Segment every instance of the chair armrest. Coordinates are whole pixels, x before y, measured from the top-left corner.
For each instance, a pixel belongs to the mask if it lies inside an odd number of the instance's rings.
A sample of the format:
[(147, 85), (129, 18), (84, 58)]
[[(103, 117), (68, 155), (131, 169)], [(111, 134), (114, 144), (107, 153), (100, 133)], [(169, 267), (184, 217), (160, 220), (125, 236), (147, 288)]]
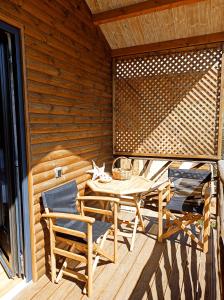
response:
[[(86, 202), (93, 200), (96, 201), (101, 201), (106, 202), (107, 206), (109, 202), (114, 204), (114, 209), (117, 210), (117, 204), (118, 204), (120, 200), (117, 198), (101, 196), (79, 196), (78, 195), (77, 200), (80, 201), (81, 207), (81, 211), (83, 215), (85, 212), (89, 212), (99, 214), (106, 216), (112, 216), (113, 214), (111, 210), (107, 207), (106, 207), (103, 209), (96, 208), (88, 206), (88, 203), (83, 203)], [(87, 206), (85, 205), (87, 204)]]
[(120, 199), (119, 201), (119, 198), (110, 197), (100, 196), (79, 196), (78, 195), (77, 200), (84, 201), (92, 200), (97, 201), (103, 201), (108, 202), (119, 203)]
[(70, 214), (66, 213), (62, 213), (56, 212), (58, 213), (43, 213), (42, 216), (44, 218), (48, 218), (53, 219), (58, 218), (71, 220), (84, 222), (87, 223), (92, 224), (96, 221), (95, 220), (94, 218), (80, 215)]
[(170, 181), (167, 181), (165, 182), (158, 187), (158, 191), (160, 192), (167, 188), (168, 186), (169, 188), (171, 184)]

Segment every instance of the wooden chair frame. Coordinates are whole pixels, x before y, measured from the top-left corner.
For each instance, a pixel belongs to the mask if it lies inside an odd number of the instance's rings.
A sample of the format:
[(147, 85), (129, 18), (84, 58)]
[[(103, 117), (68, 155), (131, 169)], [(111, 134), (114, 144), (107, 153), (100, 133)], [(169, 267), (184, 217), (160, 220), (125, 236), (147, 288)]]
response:
[[(204, 207), (203, 214), (193, 213), (188, 212), (184, 213), (180, 216), (181, 214), (173, 213), (164, 206), (164, 199), (168, 203), (171, 198), (171, 183), (172, 182), (168, 181), (162, 185), (158, 189), (159, 193), (158, 204), (158, 241), (162, 242), (161, 241), (182, 230), (195, 242), (197, 243), (204, 253), (208, 253), (208, 238), (210, 234), (210, 206), (211, 200), (210, 183), (205, 190), (204, 197)], [(191, 230), (186, 227), (191, 224), (195, 224), (198, 229), (203, 230), (201, 239), (198, 238)], [(163, 233), (163, 218), (164, 214), (166, 218), (166, 227), (167, 229), (165, 233)], [(203, 226), (200, 226), (198, 223), (199, 219), (203, 222)]]
[[(102, 256), (115, 263), (117, 259), (117, 212), (119, 200), (118, 198), (99, 196), (77, 196), (77, 200), (80, 204), (80, 215), (64, 213), (55, 213), (49, 212), (49, 209), (45, 209), (45, 213), (41, 216), (49, 220), (50, 244), (51, 270), (51, 278), (52, 282), (58, 283), (64, 274), (79, 280), (85, 282), (84, 293), (88, 292), (89, 298), (92, 293), (92, 286), (93, 276), (100, 258)], [(106, 231), (104, 235), (94, 243), (92, 239), (93, 226), (95, 219), (91, 217), (85, 216), (85, 212), (95, 213), (111, 217), (113, 221), (112, 226), (110, 229)], [(57, 218), (83, 222), (87, 224), (87, 234), (83, 232), (62, 227), (54, 224)], [(68, 259), (72, 259), (78, 261), (87, 265), (87, 276), (67, 268)], [(102, 249), (107, 237), (107, 236), (113, 232), (114, 240), (114, 252), (112, 257)], [(107, 202), (112, 204), (113, 210), (107, 209), (99, 209), (84, 205), (92, 200)], [(56, 236), (56, 233), (60, 233), (81, 238), (87, 241), (87, 244), (62, 237)], [(65, 257), (57, 276), (56, 275), (56, 254)], [(56, 240), (68, 244), (69, 248), (67, 251), (56, 246)], [(74, 253), (75, 250), (83, 254)], [(95, 259), (93, 261), (93, 255), (95, 255)], [(88, 287), (86, 292), (86, 286)]]

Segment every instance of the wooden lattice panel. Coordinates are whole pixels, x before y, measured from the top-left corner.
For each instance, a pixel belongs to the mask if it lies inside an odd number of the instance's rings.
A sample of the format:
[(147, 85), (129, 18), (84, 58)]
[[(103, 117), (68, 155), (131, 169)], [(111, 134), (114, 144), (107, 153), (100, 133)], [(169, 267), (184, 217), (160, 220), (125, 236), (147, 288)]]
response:
[(115, 86), (114, 105), (114, 154), (145, 155), (156, 155), (160, 156), (218, 158), (218, 145), (220, 98), (221, 65), (222, 49), (215, 47), (174, 53), (144, 56), (132, 58), (120, 58), (115, 61), (115, 67), (114, 82)]

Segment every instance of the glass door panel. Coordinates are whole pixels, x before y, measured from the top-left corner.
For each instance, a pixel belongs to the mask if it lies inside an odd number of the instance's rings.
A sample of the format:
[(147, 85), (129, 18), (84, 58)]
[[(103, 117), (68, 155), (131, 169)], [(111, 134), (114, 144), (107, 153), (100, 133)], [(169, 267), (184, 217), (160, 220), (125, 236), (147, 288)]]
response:
[(20, 190), (17, 135), (16, 114), (15, 99), (14, 80), (11, 50), (12, 50), (10, 37), (7, 33), (0, 31), (0, 262), (10, 278), (16, 275), (21, 275), (22, 239), (21, 233), (22, 229)]

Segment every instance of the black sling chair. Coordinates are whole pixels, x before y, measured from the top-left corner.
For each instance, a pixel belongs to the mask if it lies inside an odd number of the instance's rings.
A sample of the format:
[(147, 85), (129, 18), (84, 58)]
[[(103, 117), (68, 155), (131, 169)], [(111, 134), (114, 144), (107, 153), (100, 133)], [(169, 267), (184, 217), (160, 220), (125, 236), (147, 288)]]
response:
[[(211, 196), (210, 192), (211, 172), (202, 170), (190, 169), (179, 169), (169, 168), (168, 173), (169, 181), (161, 186), (159, 188), (159, 205), (158, 216), (159, 220), (158, 239), (160, 241), (171, 236), (181, 230), (182, 230), (192, 238), (206, 254), (208, 250), (208, 237), (210, 233), (210, 204)], [(200, 231), (201, 238), (190, 230), (188, 226), (194, 223)], [(163, 216), (165, 213), (167, 231), (163, 234)], [(174, 191), (172, 197), (171, 196), (171, 183), (174, 185)], [(163, 201), (166, 200), (166, 204), (163, 208)], [(199, 220), (201, 220), (203, 225), (200, 225)]]
[[(64, 274), (85, 282), (84, 293), (86, 293), (86, 284), (88, 296), (91, 296), (92, 290), (92, 283), (93, 275), (100, 257), (101, 256), (105, 257), (115, 263), (117, 256), (117, 207), (119, 199), (110, 197), (96, 196), (79, 196), (76, 182), (74, 181), (42, 193), (42, 197), (45, 213), (41, 216), (49, 220), (50, 244), (51, 268), (51, 276), (52, 282), (58, 283)], [(68, 259), (72, 259), (86, 264), (87, 268), (87, 275), (75, 271), (67, 268)], [(107, 254), (102, 248), (109, 234), (113, 234), (114, 238), (114, 253), (113, 257)], [(111, 202), (111, 210), (95, 208), (88, 206), (88, 202), (92, 200)], [(85, 212), (97, 213), (111, 217), (114, 223), (111, 223), (95, 220), (95, 218), (85, 216)], [(56, 254), (64, 258), (64, 260), (56, 277), (56, 275)], [(61, 242), (65, 243), (69, 246), (69, 250), (62, 249), (57, 246), (55, 242)], [(77, 208), (77, 201), (80, 205), (80, 214)], [(93, 262), (93, 256), (95, 256), (95, 260)]]

